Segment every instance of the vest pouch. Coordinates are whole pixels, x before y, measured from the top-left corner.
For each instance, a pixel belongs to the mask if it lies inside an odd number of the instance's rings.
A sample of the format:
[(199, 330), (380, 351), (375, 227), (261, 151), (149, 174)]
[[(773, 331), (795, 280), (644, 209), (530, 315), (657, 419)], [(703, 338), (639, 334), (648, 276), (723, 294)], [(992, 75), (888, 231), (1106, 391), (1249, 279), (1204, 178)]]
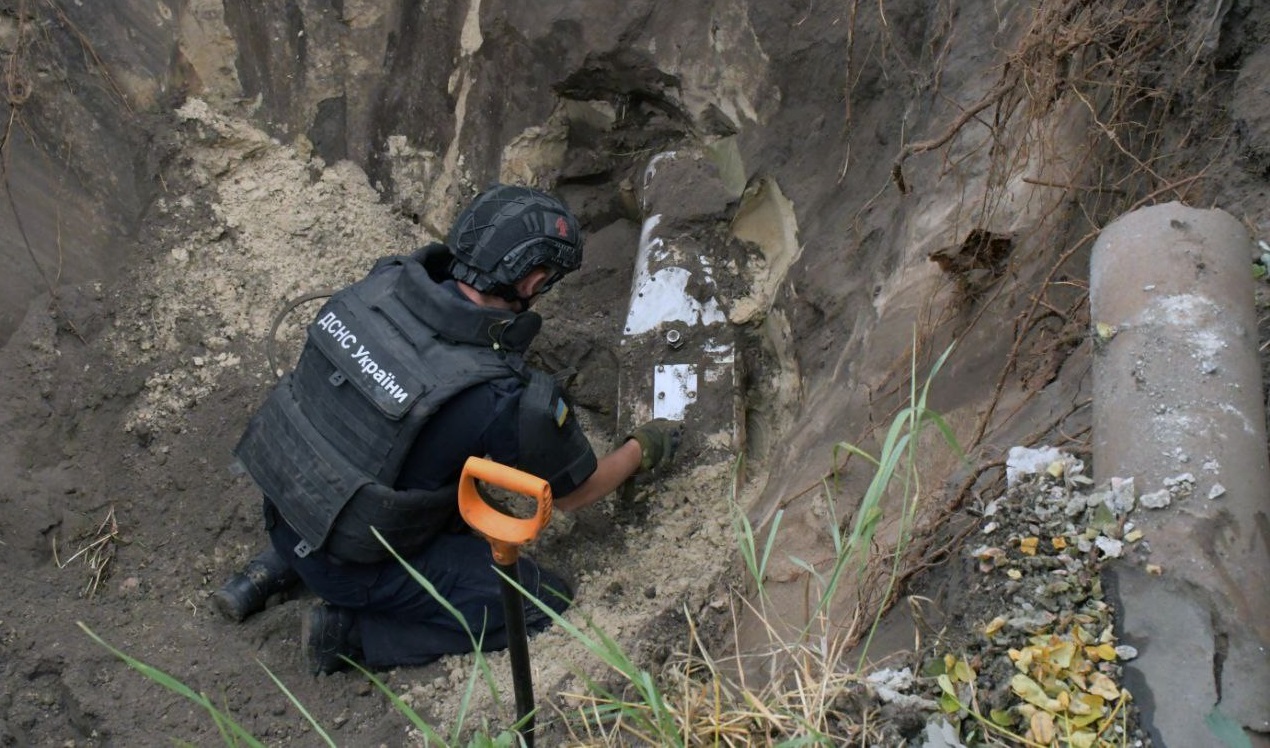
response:
[(457, 512), (456, 484), (433, 490), (413, 489), (398, 490), (375, 482), (364, 486), (349, 500), (332, 527), (323, 550), (342, 560), (355, 563), (375, 563), (390, 559), (391, 555), (370, 530), (374, 527), (400, 556), (407, 558), (420, 550), (435, 536), (450, 525)]
[(373, 483), (373, 479), (350, 463), (319, 434), (304, 416), (292, 396), (291, 374), (287, 374), (252, 418), (234, 451), (235, 455), (282, 516), (308, 544), (315, 548), (323, 547), (335, 520), (349, 501), (365, 486)]

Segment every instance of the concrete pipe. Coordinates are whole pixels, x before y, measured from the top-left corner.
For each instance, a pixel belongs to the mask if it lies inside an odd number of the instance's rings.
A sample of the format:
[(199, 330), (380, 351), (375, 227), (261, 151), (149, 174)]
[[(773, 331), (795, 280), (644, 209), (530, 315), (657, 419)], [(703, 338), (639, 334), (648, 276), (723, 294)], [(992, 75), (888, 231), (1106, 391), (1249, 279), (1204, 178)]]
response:
[(1137, 210), (1116, 220), (1101, 233), (1091, 258), (1090, 296), (1095, 335), (1093, 460), (1098, 479), (1133, 478), (1139, 498), (1129, 520), (1143, 532), (1144, 557), (1111, 565), (1107, 584), (1121, 604), (1122, 640), (1139, 648), (1140, 656), (1129, 664), (1126, 679), (1159, 743), (1169, 746), (1215, 745), (1220, 734), (1240, 726), (1251, 735), (1270, 731), (1270, 601), (1264, 586), (1269, 577), (1270, 475), (1256, 331), (1250, 237), (1244, 227), (1228, 213), (1171, 203)]

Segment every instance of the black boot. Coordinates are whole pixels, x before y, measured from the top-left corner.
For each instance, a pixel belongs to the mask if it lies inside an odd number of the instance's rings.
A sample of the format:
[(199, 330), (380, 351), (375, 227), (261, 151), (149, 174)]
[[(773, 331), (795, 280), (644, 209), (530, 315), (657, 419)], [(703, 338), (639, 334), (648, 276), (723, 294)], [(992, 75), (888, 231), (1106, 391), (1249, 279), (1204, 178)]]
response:
[(327, 604), (319, 604), (311, 609), (302, 620), (301, 637), (310, 671), (315, 675), (330, 674), (351, 668), (344, 657), (360, 662), (362, 655), (354, 611)]
[(250, 561), (242, 573), (235, 575), (213, 595), (213, 603), (219, 612), (232, 621), (240, 622), (251, 615), (264, 609), (268, 597), (291, 587), (299, 580), (298, 576), (273, 548), (269, 547)]

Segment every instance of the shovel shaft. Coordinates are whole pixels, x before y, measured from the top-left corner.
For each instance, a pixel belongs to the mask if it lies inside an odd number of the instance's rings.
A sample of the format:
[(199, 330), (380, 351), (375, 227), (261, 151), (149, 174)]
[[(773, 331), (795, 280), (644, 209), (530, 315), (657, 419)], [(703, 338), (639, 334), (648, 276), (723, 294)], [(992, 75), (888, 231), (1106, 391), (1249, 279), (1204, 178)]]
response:
[(525, 719), (519, 731), (528, 748), (533, 748), (533, 737), (534, 719), (532, 715), (534, 704), (532, 677), (530, 665), (523, 597), (518, 589), (508, 579), (520, 584), (517, 562), (498, 566), (506, 576), (502, 580), (502, 596), (508, 645), (518, 721)]
[[(518, 559), (520, 546), (533, 540), (550, 519), (552, 507), (552, 493), (548, 482), (535, 476), (489, 460), (471, 456), (465, 464), (458, 487), (458, 504), (461, 515), (466, 522), (489, 541), (495, 563), (504, 575), (501, 586), (507, 638), (517, 711), (517, 722), (524, 721), (518, 731), (528, 748), (533, 747), (533, 690), (524, 609), (524, 598), (517, 586), (520, 582)], [(535, 499), (538, 510), (532, 518), (519, 518), (505, 514), (486, 503), (476, 486), (477, 479)]]

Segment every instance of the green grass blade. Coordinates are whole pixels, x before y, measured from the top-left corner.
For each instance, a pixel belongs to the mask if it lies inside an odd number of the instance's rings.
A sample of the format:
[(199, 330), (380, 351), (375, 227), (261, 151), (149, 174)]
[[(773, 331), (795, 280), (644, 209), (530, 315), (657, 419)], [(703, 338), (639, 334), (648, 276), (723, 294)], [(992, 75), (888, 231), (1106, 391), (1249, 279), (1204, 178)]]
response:
[(336, 748), (336, 744), (304, 705), (268, 667), (258, 659), (257, 662), (275, 684), (286, 696), (313, 728), (319, 734), (329, 747)]
[(837, 442), (833, 448), (833, 464), (837, 465), (841, 453), (845, 452), (851, 454), (861, 457), (875, 466), (879, 466), (878, 460), (872, 455), (853, 444), (846, 442)]
[[(430, 581), (402, 558), (382, 536), (377, 529), (372, 527), (371, 531), (375, 536), (418, 584), (422, 586), (461, 626), (469, 638), (473, 648), (474, 659), (478, 669), (482, 673), (487, 687), (497, 706), (501, 708), (501, 697), (491, 671), (483, 655), (483, 635), (479, 638), (473, 633), (465, 618), (435, 587)], [(456, 720), (455, 731), (459, 729), (466, 714), (465, 710), (460, 712), (460, 719)], [(462, 706), (466, 707), (466, 700)]]
[(940, 432), (943, 437), (945, 442), (954, 452), (960, 461), (964, 463), (968, 463), (968, 458), (961, 446), (954, 432), (941, 415), (932, 411), (926, 411), (923, 419), (932, 422)]
[(136, 659), (107, 643), (82, 622), (77, 622), (78, 626), (92, 639), (120, 659), (130, 667), (160, 685), (180, 695), (206, 710), (224, 736), (227, 731), (235, 740), (242, 740), (247, 745), (255, 747), (264, 748), (264, 744), (254, 737), (227, 715), (215, 707), (205, 695), (198, 693), (165, 672)]
[(397, 711), (407, 718), (414, 727), (424, 734), (426, 740), (430, 743), (435, 743), (442, 748), (448, 745), (447, 741), (413, 709), (408, 705), (390, 688), (380, 679), (359, 663), (352, 662), (353, 666), (375, 685), (378, 690), (386, 696)]
[(657, 736), (657, 745), (684, 745), (684, 740), (664, 697), (650, 674), (636, 665), (613, 638), (591, 621), (586, 622), (590, 635), (580, 629), (523, 587), (519, 582), (494, 569), (528, 601), (549, 617), (557, 625), (608, 666), (618, 672), (635, 688), (644, 709), (621, 709), (622, 714), (642, 725), (651, 733)]

